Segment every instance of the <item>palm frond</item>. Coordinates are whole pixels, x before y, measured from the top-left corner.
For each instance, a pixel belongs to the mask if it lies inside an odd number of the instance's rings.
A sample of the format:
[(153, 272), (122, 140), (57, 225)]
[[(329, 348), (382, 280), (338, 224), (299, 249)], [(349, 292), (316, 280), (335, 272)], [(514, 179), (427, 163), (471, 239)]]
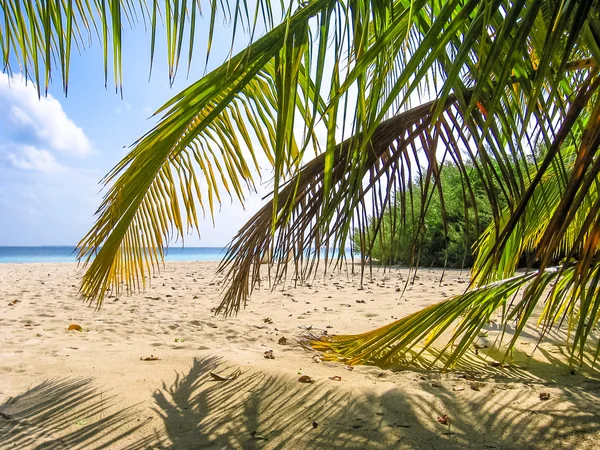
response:
[[(311, 342), (313, 348), (324, 353), (324, 359), (343, 361), (349, 365), (369, 363), (384, 366), (395, 357), (407, 366), (414, 362), (411, 358), (417, 359), (442, 337), (446, 338), (442, 351), (438, 352), (438, 357), (429, 362), (432, 366), (450, 348), (450, 352), (444, 364), (451, 365), (466, 352), (484, 325), (488, 323), (493, 313), (508, 302), (520, 288), (536, 277), (537, 272), (517, 276), (494, 283), (448, 299), (430, 306), (382, 327), (360, 335), (325, 336)], [(541, 274), (546, 281), (556, 276), (556, 269)], [(444, 334), (452, 327), (452, 332)]]
[[(219, 272), (226, 272), (225, 282), (229, 286), (217, 311), (227, 314), (236, 313), (247, 300), (255, 286), (260, 282), (260, 265), (265, 259), (279, 261), (273, 281), (275, 285), (285, 277), (287, 269), (286, 263), (293, 254), (297, 278), (305, 278), (317, 267), (321, 249), (339, 249), (338, 256), (342, 257), (356, 208), (361, 208), (365, 196), (371, 193), (377, 196), (385, 195), (384, 204), (390, 202), (390, 190), (399, 183), (405, 183), (410, 176), (410, 158), (415, 157), (418, 150), (415, 142), (422, 138), (426, 141), (433, 111), (437, 106), (437, 102), (429, 102), (382, 122), (366, 146), (361, 135), (355, 136), (336, 146), (333, 157), (332, 176), (328, 187), (325, 181), (325, 168), (329, 154), (323, 153), (304, 166), (296, 176), (289, 181), (285, 187), (252, 218), (247, 223), (233, 240), (219, 268)], [(356, 177), (348, 173), (347, 168), (357, 148), (364, 146), (368, 149), (363, 160), (359, 160), (361, 176)], [(362, 184), (363, 177), (368, 174), (369, 182), (357, 192), (355, 183)], [(445, 109), (449, 109), (457, 99), (453, 95), (446, 99)], [(425, 146), (434, 146), (435, 142), (428, 142)]]
[[(159, 110), (164, 116), (157, 126), (137, 142), (131, 153), (117, 165), (103, 182), (111, 185), (98, 211), (98, 218), (94, 227), (79, 244), (79, 258), (89, 267), (83, 278), (82, 293), (90, 301), (97, 301), (99, 306), (108, 288), (131, 290), (144, 287), (149, 273), (162, 261), (165, 248), (174, 234), (182, 239), (189, 229), (198, 229), (199, 210), (205, 210), (204, 199), (208, 199), (208, 210), (212, 215), (216, 202), (220, 203), (223, 191), (243, 202), (247, 190), (255, 187), (254, 173), (258, 170), (258, 148), (277, 169), (279, 177), (299, 162), (297, 156), (289, 156), (300, 146), (293, 131), (286, 132), (283, 140), (277, 131), (283, 129), (291, 130), (295, 111), (299, 110), (308, 118), (313, 110), (322, 115), (323, 105), (309, 78), (305, 67), (299, 62), (307, 48), (306, 20), (330, 4), (330, 0), (314, 3), (205, 77), (182, 92)], [(289, 91), (289, 85), (302, 86), (287, 99), (291, 102), (283, 118), (279, 99)], [(294, 60), (283, 62), (280, 55), (291, 47), (296, 54)], [(202, 174), (206, 189), (204, 194), (197, 171)], [(314, 136), (307, 135), (306, 143), (314, 142)], [(288, 77), (283, 81), (280, 76), (285, 69)]]
[[(566, 134), (560, 130), (573, 130), (568, 117), (598, 117), (589, 101), (597, 95), (598, 83), (596, 78), (592, 84), (584, 84), (573, 101), (565, 119), (543, 161), (532, 175), (517, 210), (507, 207), (501, 217), (499, 231), (496, 224), (490, 225), (478, 242), (478, 253), (473, 270), (473, 284), (480, 286), (464, 294), (432, 306), (384, 327), (361, 335), (325, 337), (311, 343), (314, 348), (326, 352), (326, 358), (343, 360), (351, 364), (370, 362), (380, 365), (388, 363), (393, 355), (413, 355), (417, 348), (417, 358), (435, 342), (447, 341), (431, 364), (435, 364), (442, 354), (446, 365), (452, 365), (462, 356), (495, 311), (502, 309), (502, 324), (505, 328), (511, 321), (515, 321), (513, 335), (506, 348), (507, 354), (512, 350), (535, 310), (539, 309), (543, 337), (553, 327), (568, 323), (571, 357), (578, 357), (581, 364), (589, 342), (596, 340), (593, 330), (600, 317), (598, 246), (598, 213), (600, 209), (597, 186), (599, 181), (597, 143), (589, 142), (596, 137), (596, 122), (589, 120), (580, 137), (563, 145)], [(540, 268), (522, 275), (514, 276), (526, 251), (535, 255), (530, 264), (537, 263)], [(579, 184), (569, 198), (568, 191), (579, 177)], [(563, 261), (559, 267), (548, 267), (551, 262)], [(519, 288), (523, 290), (518, 301), (514, 301)], [(455, 328), (449, 335), (442, 336), (451, 326)], [(598, 357), (600, 347), (596, 346), (594, 360)], [(553, 242), (543, 242), (549, 235)], [(555, 219), (562, 211), (561, 221)], [(585, 160), (590, 151), (595, 154)], [(549, 289), (551, 280), (556, 283)], [(404, 364), (411, 364), (405, 357)], [(572, 141), (579, 141), (576, 147)]]

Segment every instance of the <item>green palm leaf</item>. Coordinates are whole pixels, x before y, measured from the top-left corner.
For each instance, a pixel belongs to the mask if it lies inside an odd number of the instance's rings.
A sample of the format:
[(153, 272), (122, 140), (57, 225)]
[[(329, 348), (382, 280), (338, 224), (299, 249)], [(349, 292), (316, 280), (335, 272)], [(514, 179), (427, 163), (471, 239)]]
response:
[[(182, 239), (188, 229), (198, 228), (198, 213), (203, 207), (204, 196), (196, 172), (200, 171), (207, 186), (208, 208), (212, 215), (215, 202), (221, 202), (222, 190), (243, 202), (246, 188), (253, 188), (255, 183), (253, 170), (258, 169), (255, 139), (260, 143), (258, 147), (274, 165), (280, 177), (298, 162), (298, 157), (289, 157), (299, 147), (292, 131), (293, 112), (298, 109), (310, 118), (310, 104), (314, 104), (317, 112), (322, 112), (323, 106), (302, 64), (298, 64), (298, 59), (307, 48), (306, 20), (332, 2), (326, 0), (303, 9), (299, 13), (245, 50), (185, 90), (161, 108), (157, 113), (164, 113), (162, 120), (154, 129), (137, 142), (133, 151), (108, 174), (104, 181), (111, 186), (100, 207), (96, 224), (79, 245), (79, 258), (90, 264), (82, 285), (82, 293), (90, 300), (100, 304), (108, 288), (120, 290), (123, 282), (128, 290), (143, 287), (149, 273), (163, 258), (163, 252), (174, 232)], [(292, 45), (299, 54), (295, 60), (286, 62), (278, 57)], [(280, 98), (286, 95), (293, 100), (282, 117)], [(288, 86), (299, 84), (302, 88), (290, 95)], [(288, 70), (288, 82), (280, 80), (281, 70)], [(289, 130), (282, 139), (277, 133), (278, 128)], [(246, 125), (247, 121), (251, 124), (252, 134)], [(310, 135), (305, 137), (309, 142), (314, 139)]]

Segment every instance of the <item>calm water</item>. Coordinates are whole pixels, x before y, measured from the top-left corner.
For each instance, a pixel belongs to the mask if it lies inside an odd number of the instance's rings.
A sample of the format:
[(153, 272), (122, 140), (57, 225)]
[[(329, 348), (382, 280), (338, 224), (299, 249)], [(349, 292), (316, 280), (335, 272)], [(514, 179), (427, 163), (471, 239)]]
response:
[[(76, 253), (73, 253), (74, 248), (69, 246), (8, 247), (4, 247), (0, 246), (0, 263), (18, 263), (41, 262), (76, 262)], [(182, 249), (181, 247), (170, 247), (166, 255), (166, 261), (192, 261), (221, 260), (225, 254), (225, 249), (221, 247), (187, 247)]]

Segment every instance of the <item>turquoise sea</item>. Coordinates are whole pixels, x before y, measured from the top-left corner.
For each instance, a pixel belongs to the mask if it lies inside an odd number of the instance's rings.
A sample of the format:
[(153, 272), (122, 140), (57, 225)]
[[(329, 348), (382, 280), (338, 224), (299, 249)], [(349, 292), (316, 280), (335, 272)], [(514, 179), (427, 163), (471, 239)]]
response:
[[(25, 246), (21, 247), (13, 246), (0, 246), (0, 263), (20, 263), (43, 262), (76, 262), (76, 254), (73, 246)], [(167, 250), (166, 261), (194, 261), (221, 260), (225, 254), (225, 249), (221, 247), (171, 247)]]

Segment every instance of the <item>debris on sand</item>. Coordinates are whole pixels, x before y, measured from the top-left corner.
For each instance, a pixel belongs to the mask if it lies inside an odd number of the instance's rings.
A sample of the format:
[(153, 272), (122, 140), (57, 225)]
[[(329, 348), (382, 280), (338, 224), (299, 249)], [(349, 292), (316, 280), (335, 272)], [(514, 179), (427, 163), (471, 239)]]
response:
[(241, 370), (238, 369), (229, 376), (225, 376), (218, 374), (214, 372), (210, 372), (209, 374), (212, 378), (213, 380), (218, 381), (232, 381), (236, 379), (241, 374)]

